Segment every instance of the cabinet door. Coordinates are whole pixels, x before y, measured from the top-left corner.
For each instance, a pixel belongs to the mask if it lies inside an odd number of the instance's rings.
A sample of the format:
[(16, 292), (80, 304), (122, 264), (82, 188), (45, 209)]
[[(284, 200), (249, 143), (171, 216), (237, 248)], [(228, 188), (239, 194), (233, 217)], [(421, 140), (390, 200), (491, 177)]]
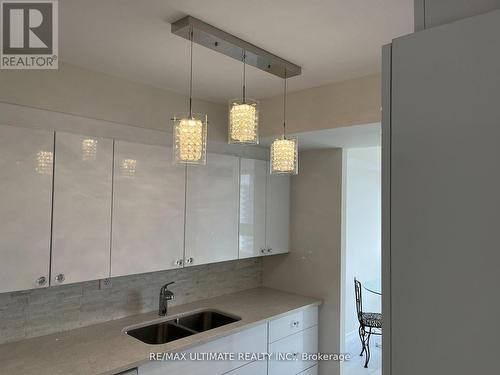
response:
[[(207, 353), (262, 353), (266, 352), (267, 346), (267, 325), (263, 324), (252, 328), (193, 347), (185, 351), (186, 359), (173, 361), (152, 361), (138, 367), (138, 371), (139, 375), (205, 375), (215, 375), (227, 373), (248, 363), (245, 357), (241, 359), (237, 357), (230, 360), (202, 360)], [(259, 375), (262, 373), (256, 372), (251, 375)]]
[(185, 253), (186, 265), (195, 265), (238, 259), (238, 227), (239, 189), (239, 158), (233, 156), (210, 154), (206, 166), (196, 167), (189, 167), (187, 173), (186, 218), (186, 242)]
[(250, 363), (229, 372), (228, 372), (224, 374), (233, 375), (267, 375), (267, 361), (255, 361)]
[(50, 254), (51, 210), (54, 134), (49, 132), (6, 126), (0, 126), (0, 173), (2, 181), (0, 185), (0, 210), (1, 214), (0, 237), (0, 292), (30, 289), (48, 285)]
[(239, 223), (239, 259), (260, 256), (265, 251), (266, 243), (265, 239), (266, 223), (266, 194), (267, 162), (262, 160), (244, 159), (240, 159), (240, 200)]
[(289, 176), (279, 175), (268, 175), (267, 182), (266, 211), (266, 245), (268, 254), (276, 254), (289, 252), (289, 236), (290, 214), (290, 185), (291, 180)]
[(318, 365), (315, 365), (300, 373), (299, 375), (317, 375), (318, 373)]
[(111, 275), (115, 276), (164, 270), (180, 267), (183, 254), (185, 187), (185, 167), (173, 165), (171, 148), (120, 141), (115, 141), (115, 155), (113, 205), (113, 220), (111, 266)]
[[(302, 353), (318, 353), (318, 326), (312, 327), (284, 338), (269, 345), (269, 350), (273, 355), (269, 362), (268, 370), (269, 375), (292, 375), (297, 374), (315, 365), (316, 361), (311, 361), (301, 360)], [(291, 356), (289, 360), (277, 360), (277, 354), (287, 355)]]
[(120, 373), (116, 375), (137, 375), (138, 373), (138, 369), (136, 368), (134, 369), (128, 370)]
[(53, 229), (51, 271), (52, 278), (51, 285), (57, 285), (63, 283), (72, 283), (109, 277), (110, 254), (111, 217), (113, 152), (113, 140), (109, 139), (56, 132), (55, 154), (54, 198), (53, 207)]

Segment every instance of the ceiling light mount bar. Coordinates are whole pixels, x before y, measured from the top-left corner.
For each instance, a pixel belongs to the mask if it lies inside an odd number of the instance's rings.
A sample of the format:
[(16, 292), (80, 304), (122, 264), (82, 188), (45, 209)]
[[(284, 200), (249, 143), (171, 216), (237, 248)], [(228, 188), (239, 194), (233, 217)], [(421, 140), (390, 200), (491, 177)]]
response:
[(171, 24), (171, 31), (175, 34), (189, 40), (191, 29), (193, 32), (193, 42), (199, 44), (240, 61), (245, 54), (245, 63), (282, 78), (289, 78), (301, 74), (301, 67), (241, 39), (191, 16), (187, 16)]

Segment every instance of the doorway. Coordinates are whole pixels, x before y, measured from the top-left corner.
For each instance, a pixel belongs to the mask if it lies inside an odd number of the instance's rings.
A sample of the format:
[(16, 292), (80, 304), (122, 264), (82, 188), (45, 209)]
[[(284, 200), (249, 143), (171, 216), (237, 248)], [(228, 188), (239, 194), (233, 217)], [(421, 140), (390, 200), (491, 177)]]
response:
[(343, 364), (342, 375), (356, 375), (360, 374), (381, 375), (382, 352), (381, 347), (381, 335), (372, 334), (369, 341), (370, 354), (368, 368), (364, 367), (366, 359), (366, 353), (360, 356), (363, 347), (359, 334), (360, 323), (358, 319), (354, 281), (354, 277), (361, 283), (360, 288), (363, 312), (381, 314), (381, 147), (368, 147), (346, 149), (345, 200), (345, 267), (344, 294), (345, 298), (344, 311), (344, 352), (351, 354), (351, 359)]

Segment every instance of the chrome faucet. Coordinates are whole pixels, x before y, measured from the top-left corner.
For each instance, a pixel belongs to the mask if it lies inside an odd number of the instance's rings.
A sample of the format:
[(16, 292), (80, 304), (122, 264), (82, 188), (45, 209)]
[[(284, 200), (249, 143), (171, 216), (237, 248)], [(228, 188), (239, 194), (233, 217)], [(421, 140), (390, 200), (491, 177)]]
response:
[(160, 289), (159, 304), (159, 315), (162, 316), (167, 316), (168, 302), (169, 301), (174, 299), (174, 294), (172, 291), (168, 290), (168, 286), (174, 283), (174, 281), (173, 281), (166, 284)]

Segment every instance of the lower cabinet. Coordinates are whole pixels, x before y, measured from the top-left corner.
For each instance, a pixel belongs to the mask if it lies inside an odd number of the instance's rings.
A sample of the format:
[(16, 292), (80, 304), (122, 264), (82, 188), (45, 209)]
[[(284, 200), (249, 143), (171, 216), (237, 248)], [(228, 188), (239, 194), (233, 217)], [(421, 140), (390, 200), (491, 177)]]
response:
[(318, 365), (315, 365), (300, 373), (299, 375), (318, 375)]
[[(185, 360), (169, 361), (154, 361), (139, 367), (138, 371), (139, 375), (236, 375), (317, 375), (317, 362), (301, 358), (303, 353), (318, 353), (318, 309), (316, 305), (271, 321), (267, 323), (191, 348), (182, 353), (186, 356)], [(238, 353), (271, 353), (270, 361), (251, 361), (238, 358)], [(235, 353), (236, 357), (234, 360), (203, 360), (200, 356), (208, 353)], [(270, 337), (273, 330), (275, 341), (271, 342)], [(291, 330), (284, 329), (289, 323)]]
[(189, 359), (196, 356), (199, 357), (207, 353), (261, 353), (266, 352), (267, 346), (267, 324), (263, 324), (226, 337), (221, 338), (192, 348), (185, 351), (188, 360), (170, 361), (161, 361), (151, 362), (138, 368), (138, 375), (219, 375), (224, 374), (241, 367), (250, 361), (243, 360), (219, 361), (214, 360), (210, 361)]
[(231, 371), (226, 373), (226, 374), (231, 375), (266, 375), (267, 373), (267, 361), (255, 361), (250, 363)]
[[(314, 366), (316, 362), (302, 359), (301, 357), (303, 353), (318, 353), (318, 331), (317, 326), (315, 326), (289, 336), (288, 336), (269, 345), (269, 352), (275, 354), (269, 362), (268, 375), (291, 375), (298, 374), (310, 367)], [(277, 359), (277, 355), (289, 355), (287, 359)]]
[(295, 312), (269, 322), (269, 352), (272, 356), (268, 364), (268, 375), (294, 375), (301, 374), (306, 370), (316, 365), (317, 361), (310, 361), (302, 358), (303, 353), (318, 353), (318, 307), (314, 306), (303, 310)]
[(269, 324), (269, 344), (291, 335), (312, 327), (317, 326), (318, 322), (318, 308), (315, 306), (309, 308), (291, 313), (283, 317), (273, 320)]
[(118, 374), (115, 375), (137, 375), (138, 373), (137, 368), (133, 368), (135, 369), (128, 370), (124, 372), (122, 372)]

